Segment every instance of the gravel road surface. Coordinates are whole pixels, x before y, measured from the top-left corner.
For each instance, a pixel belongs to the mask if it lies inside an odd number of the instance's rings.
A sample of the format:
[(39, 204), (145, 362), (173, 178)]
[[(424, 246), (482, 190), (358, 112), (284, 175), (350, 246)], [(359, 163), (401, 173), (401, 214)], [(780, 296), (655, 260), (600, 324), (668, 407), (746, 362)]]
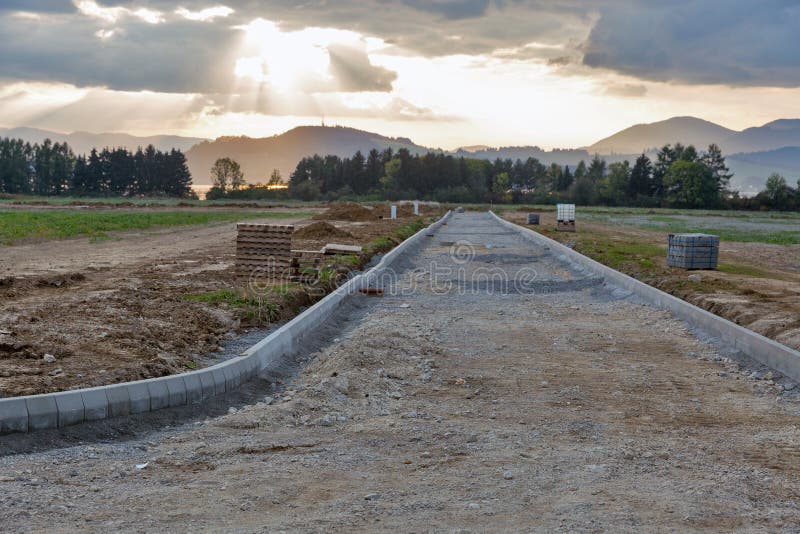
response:
[(626, 298), (588, 273), (581, 273), (479, 213), (456, 214), (418, 253), (403, 260), (383, 297), (356, 296), (320, 338), (308, 361), (284, 384), (267, 377), (248, 386), (248, 397), (229, 412), (173, 416), (165, 429), (165, 415), (153, 414), (135, 424), (122, 420), (55, 433), (0, 437), (0, 531), (30, 531), (439, 532), (580, 531), (796, 531), (800, 522), (800, 406), (794, 385), (767, 371), (746, 368), (698, 338), (671, 315)]

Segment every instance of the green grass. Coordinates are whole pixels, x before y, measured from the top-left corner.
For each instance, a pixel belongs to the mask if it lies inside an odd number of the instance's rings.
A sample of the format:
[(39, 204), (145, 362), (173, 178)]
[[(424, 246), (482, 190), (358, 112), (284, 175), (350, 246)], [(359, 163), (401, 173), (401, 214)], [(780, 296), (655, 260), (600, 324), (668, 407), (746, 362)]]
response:
[(323, 204), (317, 202), (307, 202), (289, 199), (283, 200), (238, 200), (232, 199), (210, 200), (197, 200), (166, 197), (140, 198), (110, 197), (72, 197), (68, 196), (60, 197), (9, 195), (0, 195), (0, 204), (25, 204), (59, 206), (82, 205), (105, 205), (143, 207), (174, 207), (183, 206), (206, 207), (245, 206), (257, 208), (274, 207), (307, 207), (313, 205), (318, 206)]
[(658, 268), (657, 258), (665, 256), (665, 247), (647, 243), (611, 240), (611, 239), (597, 238), (581, 240), (580, 251), (590, 256), (598, 261), (615, 269), (628, 272), (632, 269), (642, 272), (652, 272)]
[(718, 271), (730, 274), (735, 274), (760, 278), (775, 278), (774, 275), (757, 268), (741, 264), (723, 263), (719, 263), (717, 269)]
[(107, 232), (142, 230), (158, 227), (197, 225), (257, 218), (274, 218), (307, 217), (312, 213), (302, 212), (263, 212), (259, 213), (231, 211), (148, 211), (126, 210), (95, 211), (75, 210), (15, 210), (0, 211), (0, 245), (11, 245), (26, 240), (61, 239), (80, 236), (88, 236), (93, 242), (108, 238)]

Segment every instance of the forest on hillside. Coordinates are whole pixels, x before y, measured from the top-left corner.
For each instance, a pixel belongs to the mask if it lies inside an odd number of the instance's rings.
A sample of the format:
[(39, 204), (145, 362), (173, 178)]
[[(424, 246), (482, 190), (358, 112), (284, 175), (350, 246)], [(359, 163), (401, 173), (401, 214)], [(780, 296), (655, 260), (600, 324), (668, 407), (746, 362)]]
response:
[(653, 161), (644, 153), (632, 163), (625, 161), (608, 164), (599, 155), (587, 162), (581, 161), (573, 168), (556, 164), (544, 165), (537, 158), (487, 160), (456, 157), (440, 153), (412, 154), (406, 150), (372, 150), (366, 156), (360, 152), (347, 159), (333, 155), (305, 157), (299, 162), (289, 181), (289, 195), (304, 200), (328, 200), (366, 198), (383, 199), (419, 199), (458, 203), (485, 202), (550, 204), (560, 202), (572, 202), (583, 205), (800, 210), (800, 184), (793, 188), (783, 176), (771, 175), (767, 181), (766, 189), (754, 197), (746, 198), (729, 189), (730, 173), (719, 147), (713, 144), (701, 153), (694, 146), (677, 143), (662, 147)]

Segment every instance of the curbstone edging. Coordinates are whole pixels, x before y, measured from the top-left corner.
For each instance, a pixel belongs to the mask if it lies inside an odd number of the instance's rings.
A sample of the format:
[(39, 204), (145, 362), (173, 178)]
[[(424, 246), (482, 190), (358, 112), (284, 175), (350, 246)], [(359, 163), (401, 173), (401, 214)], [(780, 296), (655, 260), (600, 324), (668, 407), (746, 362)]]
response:
[(631, 277), (587, 257), (562, 244), (543, 235), (505, 220), (491, 211), (491, 215), (503, 225), (540, 245), (547, 246), (561, 254), (566, 259), (577, 264), (581, 267), (604, 277), (608, 283), (630, 292), (656, 307), (666, 309), (694, 326), (760, 362), (790, 377), (794, 380), (800, 381), (800, 352), (743, 327)]
[(78, 423), (157, 410), (164, 408), (201, 403), (215, 396), (232, 391), (254, 377), (277, 360), (292, 354), (308, 331), (322, 324), (347, 297), (374, 283), (395, 259), (441, 226), (451, 216), (448, 211), (442, 218), (413, 235), (385, 254), (375, 267), (354, 277), (239, 356), (205, 369), (177, 375), (48, 394), (0, 399), (0, 435), (11, 433), (61, 427)]

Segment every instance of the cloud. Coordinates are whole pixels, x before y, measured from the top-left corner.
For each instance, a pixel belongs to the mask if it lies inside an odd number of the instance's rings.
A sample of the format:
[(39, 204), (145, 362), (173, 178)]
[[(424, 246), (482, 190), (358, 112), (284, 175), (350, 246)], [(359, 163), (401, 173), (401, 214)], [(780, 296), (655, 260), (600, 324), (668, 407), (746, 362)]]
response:
[(200, 11), (191, 11), (183, 7), (176, 9), (175, 13), (180, 16), (189, 20), (207, 22), (213, 21), (216, 18), (223, 17), (221, 18), (227, 17), (235, 11), (229, 7), (220, 5), (199, 10)]
[(736, 86), (763, 86), (800, 87), (800, 31), (800, 4), (786, 0), (745, 0), (734, 2), (726, 0), (681, 0), (676, 2), (608, 3), (600, 8), (601, 16), (593, 28), (585, 45), (583, 63), (588, 66), (606, 68), (643, 79), (693, 84), (722, 84)]
[(434, 0), (430, 1), (416, 0), (403, 0), (404, 4), (417, 10), (434, 13), (442, 16), (448, 19), (458, 19), (478, 17), (485, 14), (490, 4), (489, 0)]
[(225, 26), (202, 24), (202, 31), (198, 31), (198, 23), (181, 19), (167, 24), (153, 24), (142, 21), (138, 15), (116, 25), (98, 26), (95, 19), (85, 16), (54, 15), (41, 20), (0, 18), (0, 34), (4, 35), (3, 52), (0, 56), (0, 77), (9, 80), (46, 81), (70, 83), (79, 86), (103, 86), (120, 90), (148, 90), (162, 92), (187, 93), (219, 92), (230, 89), (236, 53), (242, 36), (240, 31)]
[(330, 72), (336, 81), (339, 91), (351, 92), (374, 91), (383, 91), (387, 92), (392, 90), (392, 83), (397, 77), (396, 73), (382, 67), (372, 65), (365, 51), (345, 45), (333, 44), (327, 47), (330, 59)]
[(647, 94), (647, 90), (646, 86), (642, 84), (622, 83), (610, 83), (605, 86), (603, 93), (609, 95), (630, 98), (639, 98), (643, 97)]

